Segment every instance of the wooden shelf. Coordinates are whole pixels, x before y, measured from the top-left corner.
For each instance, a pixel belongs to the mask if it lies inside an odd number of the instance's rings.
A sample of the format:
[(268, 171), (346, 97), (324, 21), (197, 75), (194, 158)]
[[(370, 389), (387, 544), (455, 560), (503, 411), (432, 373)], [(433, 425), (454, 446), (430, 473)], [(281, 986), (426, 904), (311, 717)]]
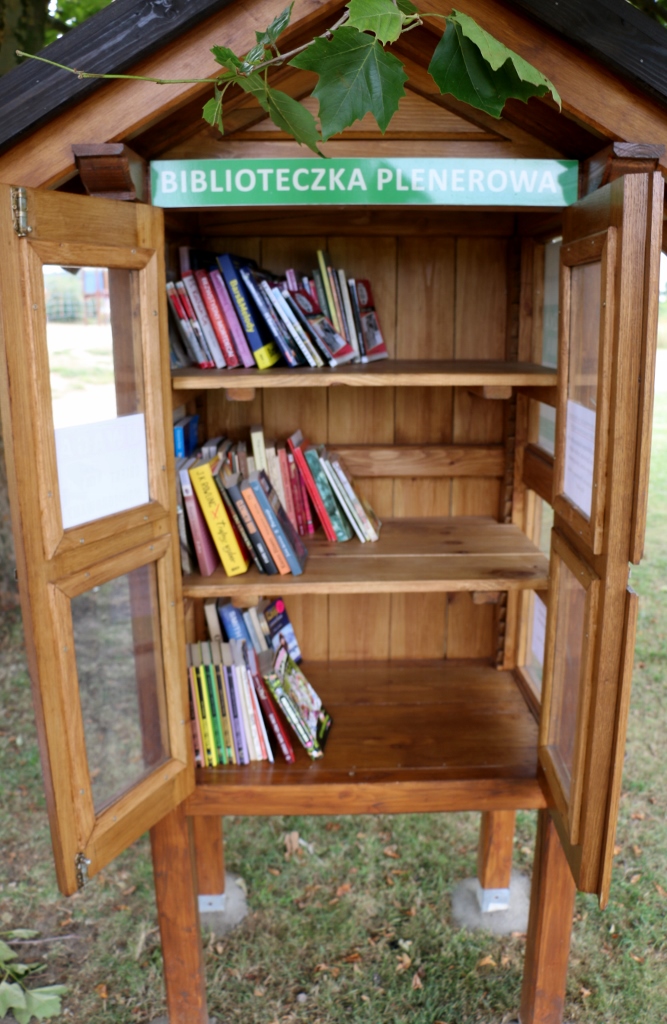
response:
[(537, 775), (537, 726), (511, 672), (497, 670), (486, 661), (396, 661), (357, 663), (312, 663), (303, 667), (334, 720), (323, 758), (313, 762), (294, 739), (296, 762), (204, 769), (197, 771), (197, 789), (186, 805), (188, 814), (301, 814), (374, 813), (535, 808), (546, 806)]
[(175, 390), (279, 388), (294, 387), (326, 387), (343, 384), (356, 387), (419, 386), (439, 387), (446, 386), (474, 387), (495, 386), (528, 387), (555, 387), (557, 382), (557, 370), (535, 364), (480, 360), (383, 360), (377, 362), (322, 369), (277, 367), (262, 371), (257, 369), (207, 370), (191, 367), (172, 370), (172, 386)]
[(259, 573), (253, 565), (245, 575), (229, 578), (220, 567), (210, 576), (190, 575), (183, 578), (183, 596), (197, 598), (229, 596), (242, 601), (248, 598), (297, 594), (429, 593), (463, 591), (496, 591), (526, 589), (542, 590), (547, 588), (548, 559), (515, 525), (498, 523), (490, 517), (449, 517), (445, 518), (395, 519), (384, 522), (378, 542), (363, 544), (356, 539), (336, 544), (317, 537), (308, 541), (309, 557), (303, 575), (271, 576)]

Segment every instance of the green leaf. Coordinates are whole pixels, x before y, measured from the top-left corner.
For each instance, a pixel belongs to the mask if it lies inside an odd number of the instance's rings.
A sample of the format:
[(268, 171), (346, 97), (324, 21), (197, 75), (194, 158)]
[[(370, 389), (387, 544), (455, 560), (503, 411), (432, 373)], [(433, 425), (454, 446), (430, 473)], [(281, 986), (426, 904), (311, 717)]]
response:
[(19, 984), (14, 984), (4, 981), (0, 983), (0, 1018), (4, 1018), (9, 1009), (18, 1010), (25, 1009), (26, 1005), (26, 997), (24, 991)]
[(361, 32), (367, 31), (374, 33), (381, 43), (393, 42), (400, 36), (404, 21), (403, 14), (392, 0), (350, 0), (346, 5), (349, 11), (349, 19), (348, 24)]
[(39, 932), (35, 930), (25, 929), (15, 929), (5, 933), (10, 940), (19, 939), (30, 939), (39, 935)]
[(216, 85), (214, 88), (214, 97), (207, 101), (203, 108), (202, 113), (203, 118), (211, 125), (218, 128), (221, 134), (224, 134), (222, 111), (223, 93)]
[(405, 94), (404, 83), (407, 79), (402, 63), (394, 56), (386, 52), (376, 39), (349, 26), (338, 28), (330, 40), (320, 38), (290, 62), (292, 66), (316, 72), (320, 78), (312, 94), (318, 99), (322, 136), (325, 140), (340, 132), (370, 111), (373, 114), (383, 134), (397, 109), (399, 101)]
[(244, 67), (251, 67), (263, 61), (265, 54), (265, 47), (263, 43), (259, 43), (247, 52), (242, 65)]
[(268, 112), (273, 122), (280, 128), (288, 133), (300, 144), (305, 144), (318, 155), (322, 155), (318, 148), (321, 137), (314, 117), (303, 105), (285, 93), (279, 90), (267, 88)]
[(293, 2), (274, 19), (264, 33), (256, 32), (256, 41), (263, 46), (274, 46), (279, 36), (289, 24), (293, 6)]
[(4, 941), (0, 940), (0, 963), (6, 963), (9, 961), (16, 959), (17, 955)]
[(32, 1016), (42, 1020), (59, 1015), (61, 1010), (61, 997), (67, 990), (65, 986), (55, 985), (25, 991), (26, 1010), (17, 1009), (13, 1011), (18, 1024), (28, 1024)]
[(267, 86), (260, 72), (256, 72), (243, 76), (239, 76), (234, 82), (244, 91), (254, 96), (257, 101), (264, 110), (268, 112)]
[(482, 29), (467, 15), (455, 11), (446, 20), (447, 28), (437, 46), (428, 69), (442, 93), (447, 93), (499, 119), (507, 98), (518, 98), (525, 102), (532, 96), (542, 96), (549, 92), (560, 106), (560, 98), (553, 84), (535, 68)]
[(418, 14), (418, 9), (412, 1), (413, 0), (397, 0), (397, 5), (399, 9), (404, 15), (409, 16), (413, 15)]
[(231, 69), (239, 68), (242, 64), (242, 60), (234, 54), (232, 50), (227, 47), (216, 45), (210, 49), (217, 63), (226, 68)]

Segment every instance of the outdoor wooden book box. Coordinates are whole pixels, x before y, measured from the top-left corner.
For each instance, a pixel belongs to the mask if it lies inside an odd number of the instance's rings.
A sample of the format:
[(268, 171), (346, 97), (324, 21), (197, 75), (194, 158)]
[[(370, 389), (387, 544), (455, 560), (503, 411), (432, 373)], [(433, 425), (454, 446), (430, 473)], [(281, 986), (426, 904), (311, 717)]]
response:
[[(636, 597), (628, 586), (628, 565), (641, 557), (646, 509), (665, 163), (661, 147), (621, 144), (658, 143), (667, 135), (667, 87), (662, 77), (643, 90), (638, 56), (630, 86), (608, 67), (604, 39), (592, 58), (556, 33), (565, 31), (548, 4), (469, 0), (467, 13), (552, 78), (564, 99), (563, 113), (547, 101), (511, 102), (499, 123), (436, 91), (423, 69), (425, 27), (399, 43), (409, 77), (407, 98), (384, 138), (364, 120), (324, 148), (333, 157), (509, 158), (580, 161), (579, 200), (560, 209), (536, 201), (502, 207), (349, 205), (222, 206), (162, 211), (144, 203), (88, 197), (75, 192), (140, 199), (145, 183), (131, 169), (135, 153), (144, 160), (280, 159), (304, 155), (244, 96), (230, 99), (223, 139), (197, 119), (203, 88), (120, 81), (92, 92), (74, 80), (42, 105), (42, 126), (11, 107), (0, 164), (2, 406), (19, 580), (59, 885), (70, 894), (150, 827), (171, 1024), (202, 1024), (207, 1018), (196, 896), (223, 892), (221, 815), (389, 813), (482, 810), (479, 878), (488, 891), (507, 887), (516, 809), (540, 809), (521, 1015), (522, 1023), (561, 1021), (575, 886), (607, 899), (621, 780), (636, 620)], [(385, 524), (377, 545), (313, 543), (303, 576), (181, 577), (176, 524), (171, 409), (184, 404), (201, 415), (203, 435), (243, 437), (254, 422), (279, 439), (298, 429), (341, 452)], [(271, 271), (311, 266), (316, 249), (325, 247), (350, 274), (371, 279), (391, 358), (387, 362), (318, 371), (170, 371), (164, 273), (182, 244), (252, 256)], [(276, 593), (285, 598), (312, 680), (336, 722), (322, 761), (193, 771), (184, 644), (204, 637), (203, 599), (225, 596), (242, 605)], [(118, 413), (103, 429), (89, 420), (98, 455), (72, 485), (71, 458), (51, 383), (55, 350), (48, 347), (44, 267), (108, 268), (113, 348), (105, 364)], [(245, 6), (201, 1), (153, 26), (152, 51), (123, 52), (123, 68), (171, 79), (207, 72), (205, 54), (214, 42), (247, 49), (283, 2), (257, 2), (255, 19)], [(106, 736), (87, 734), (82, 705), (96, 698), (84, 660), (111, 656), (125, 614), (134, 686), (123, 707), (107, 707)], [(294, 40), (326, 29), (339, 8), (312, 0), (295, 11)], [(300, 98), (313, 86), (307, 74), (281, 71), (281, 87)], [(92, 19), (111, 36), (121, 2)], [(84, 624), (106, 614), (94, 655)], [(86, 24), (78, 31), (77, 66), (86, 66)], [(30, 80), (26, 64), (0, 85)], [(54, 44), (54, 60), (66, 60), (66, 39)], [(50, 70), (37, 93), (49, 93)], [(129, 756), (111, 757), (114, 742)]]

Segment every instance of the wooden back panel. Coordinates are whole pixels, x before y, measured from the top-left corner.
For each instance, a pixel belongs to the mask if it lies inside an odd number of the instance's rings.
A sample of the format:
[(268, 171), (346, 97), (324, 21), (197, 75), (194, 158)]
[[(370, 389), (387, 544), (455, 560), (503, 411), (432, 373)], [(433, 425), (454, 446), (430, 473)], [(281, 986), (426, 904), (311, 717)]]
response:
[[(508, 218), (503, 216), (501, 229), (489, 214), (489, 235), (481, 234), (478, 213), (470, 236), (465, 235), (465, 220), (458, 212), (455, 227), (461, 234), (420, 235), (393, 233), (359, 235), (305, 234), (300, 214), (283, 221), (283, 230), (295, 234), (240, 235), (236, 224), (228, 234), (208, 231), (202, 246), (217, 252), (230, 251), (254, 258), (266, 269), (281, 274), (288, 266), (307, 273), (316, 265), (316, 249), (327, 249), (335, 266), (343, 266), (349, 276), (370, 279), (389, 356), (404, 359), (506, 358), (508, 291)], [(223, 391), (210, 391), (205, 398), (204, 431), (208, 437), (221, 433), (244, 439), (251, 424), (263, 422), (266, 438), (283, 439), (300, 426), (308, 440), (330, 446), (457, 445), (501, 445), (504, 437), (503, 402), (490, 401), (453, 388), (361, 388), (338, 386), (329, 388), (257, 389), (253, 402), (229, 402)], [(417, 657), (493, 657), (496, 649), (495, 606), (474, 604), (470, 594), (434, 595), (396, 595), (292, 597), (288, 607), (307, 659), (375, 659)], [(444, 515), (500, 515), (502, 469), (493, 476), (447, 475), (356, 476), (360, 488), (381, 518)], [(392, 226), (400, 227), (393, 214)]]

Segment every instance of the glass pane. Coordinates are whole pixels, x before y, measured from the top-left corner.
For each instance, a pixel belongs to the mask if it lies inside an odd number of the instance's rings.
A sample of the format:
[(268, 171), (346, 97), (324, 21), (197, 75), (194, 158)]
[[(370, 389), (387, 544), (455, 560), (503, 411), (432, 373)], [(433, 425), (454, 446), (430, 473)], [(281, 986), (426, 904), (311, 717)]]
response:
[(569, 795), (581, 684), (582, 650), (584, 638), (586, 591), (565, 563), (561, 561), (558, 591), (555, 596), (557, 613), (554, 662), (550, 715), (549, 740), (548, 745), (555, 749), (563, 771), (561, 780), (566, 796)]
[(601, 263), (596, 262), (571, 267), (570, 353), (565, 446), (564, 479), (564, 494), (589, 517), (591, 513), (595, 446), (595, 435), (600, 325)]
[(555, 454), (555, 427), (556, 411), (554, 408), (543, 403), (539, 403), (539, 422), (538, 445), (552, 456)]
[(151, 563), (73, 598), (71, 604), (78, 677), (87, 753), (95, 809), (99, 810), (165, 760), (169, 756), (167, 735), (155, 564)]
[(43, 270), (45, 294), (47, 342), (59, 485), (63, 526), (67, 528), (146, 503), (149, 499), (140, 324), (136, 272), (121, 269), (45, 266)]
[(526, 668), (534, 686), (535, 691), (539, 697), (542, 691), (544, 656), (545, 648), (547, 607), (545, 603), (538, 594), (533, 593), (530, 600), (529, 641), (526, 660)]

